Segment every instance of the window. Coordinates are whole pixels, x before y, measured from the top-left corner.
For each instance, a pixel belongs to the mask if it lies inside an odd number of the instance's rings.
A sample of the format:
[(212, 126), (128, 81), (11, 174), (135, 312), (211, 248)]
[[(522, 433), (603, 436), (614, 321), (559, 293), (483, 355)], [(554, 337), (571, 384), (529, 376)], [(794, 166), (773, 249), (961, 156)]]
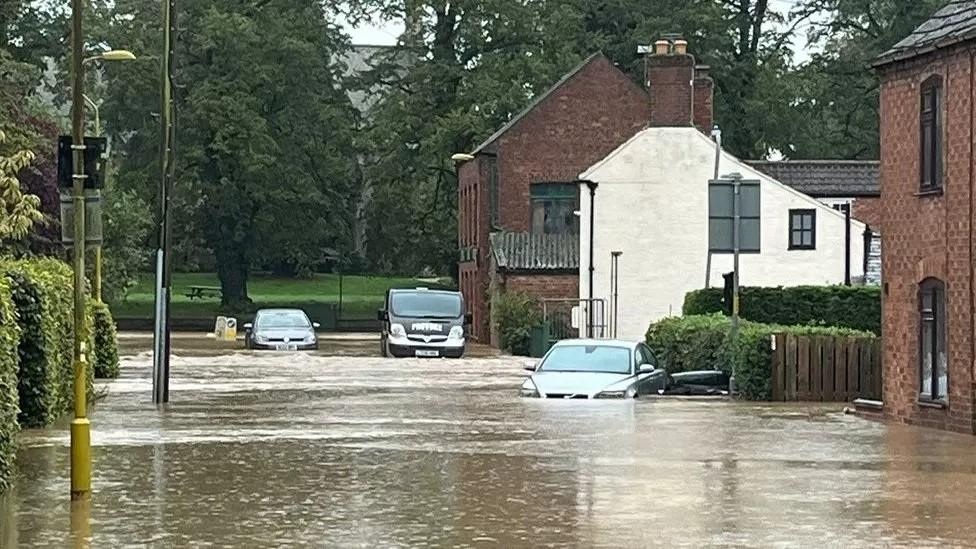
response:
[(578, 209), (578, 186), (574, 183), (540, 183), (531, 185), (531, 232), (535, 234), (579, 234), (579, 221), (574, 212)]
[(920, 191), (925, 192), (942, 190), (942, 93), (941, 78), (935, 76), (922, 85), (920, 123), (920, 141), (921, 145), (920, 162), (921, 175), (920, 180)]
[(942, 281), (935, 279), (927, 279), (920, 285), (919, 302), (920, 335), (919, 339), (920, 353), (919, 375), (920, 379), (920, 399), (943, 401), (947, 398), (948, 380), (946, 349), (946, 320), (945, 287)]
[(811, 209), (795, 209), (789, 211), (789, 250), (811, 250), (816, 248), (816, 211)]
[(499, 224), (499, 190), (497, 157), (488, 157), (486, 161), (487, 167), (488, 192), (489, 200), (489, 211), (490, 231), (493, 231)]

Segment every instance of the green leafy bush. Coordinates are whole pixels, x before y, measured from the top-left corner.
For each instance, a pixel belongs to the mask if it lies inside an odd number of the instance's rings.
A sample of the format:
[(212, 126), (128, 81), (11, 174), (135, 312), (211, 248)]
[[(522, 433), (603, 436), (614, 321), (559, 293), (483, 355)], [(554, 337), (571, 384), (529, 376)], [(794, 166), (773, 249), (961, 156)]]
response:
[(719, 314), (700, 316), (694, 315), (668, 318), (652, 324), (647, 331), (647, 342), (667, 370), (671, 373), (694, 370), (721, 370), (731, 374), (734, 370), (739, 393), (745, 398), (751, 400), (767, 400), (771, 398), (772, 335), (780, 334), (832, 336), (875, 337), (869, 332), (844, 328), (817, 326), (785, 326), (744, 321), (740, 323), (738, 336), (734, 343), (731, 338), (731, 320)]
[(503, 292), (495, 297), (491, 309), (494, 324), (498, 330), (501, 349), (516, 355), (529, 355), (530, 341), (531, 328), (541, 323), (541, 315), (536, 301), (526, 294), (515, 292)]
[(17, 418), (19, 409), (18, 401), (17, 376), (18, 346), (20, 339), (20, 329), (16, 321), (16, 313), (12, 298), (11, 283), (0, 275), (0, 494), (9, 488), (11, 479), (13, 473), (19, 423)]
[[(7, 261), (0, 268), (11, 284), (12, 297), (21, 331), (21, 337), (18, 349), (18, 388), (20, 408), (19, 421), (23, 427), (39, 427), (49, 424), (71, 409), (73, 402), (73, 341), (74, 335), (73, 304), (73, 278), (71, 269), (64, 263), (54, 259)], [(93, 394), (93, 371), (89, 368), (88, 393)], [(84, 328), (88, 332), (89, 320)]]
[[(761, 323), (784, 325), (814, 325), (843, 327), (880, 334), (881, 324), (881, 296), (879, 287), (869, 286), (834, 286), (762, 287), (740, 287), (740, 313), (742, 318)], [(704, 315), (723, 312), (723, 288), (710, 288), (690, 292), (686, 295), (683, 307), (683, 315)]]
[(92, 364), (95, 378), (104, 379), (113, 379), (119, 377), (119, 358), (117, 344), (116, 326), (109, 307), (103, 303), (99, 303), (92, 301), (90, 305), (90, 313), (92, 317)]

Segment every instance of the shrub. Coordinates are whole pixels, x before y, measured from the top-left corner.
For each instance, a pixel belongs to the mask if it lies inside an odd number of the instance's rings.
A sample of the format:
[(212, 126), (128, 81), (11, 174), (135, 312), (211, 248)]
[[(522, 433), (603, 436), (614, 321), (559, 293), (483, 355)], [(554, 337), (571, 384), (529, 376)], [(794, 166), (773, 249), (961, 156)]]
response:
[(12, 298), (11, 283), (0, 275), (0, 494), (9, 488), (13, 471), (19, 425), (17, 417), (19, 408), (18, 402), (17, 375), (18, 347), (20, 339), (20, 329), (16, 321), (16, 314)]
[(738, 336), (734, 343), (731, 339), (731, 320), (722, 315), (692, 316), (668, 318), (651, 325), (647, 333), (647, 342), (668, 372), (672, 373), (693, 370), (722, 370), (730, 374), (735, 371), (738, 392), (748, 400), (769, 400), (771, 396), (772, 351), (771, 339), (774, 334), (786, 333), (798, 335), (873, 337), (872, 333), (845, 328), (817, 326), (784, 326), (744, 321), (740, 323)]
[(109, 307), (103, 303), (99, 303), (92, 301), (90, 305), (90, 313), (92, 317), (92, 365), (95, 378), (104, 379), (113, 379), (119, 377), (119, 362), (116, 327)]
[(515, 292), (503, 292), (495, 297), (491, 307), (493, 322), (498, 330), (501, 350), (517, 355), (528, 355), (530, 350), (530, 336), (532, 328), (541, 322), (541, 316), (536, 301), (526, 294)]
[[(18, 388), (20, 407), (19, 421), (23, 427), (39, 427), (49, 424), (71, 409), (73, 402), (73, 341), (74, 335), (73, 306), (73, 276), (70, 268), (62, 262), (52, 259), (9, 261), (0, 266), (11, 284), (13, 301), (21, 331), (21, 337), (18, 349)], [(89, 368), (88, 391), (92, 395), (93, 373)]]
[[(834, 286), (762, 287), (740, 287), (740, 313), (742, 318), (761, 323), (784, 325), (814, 325), (843, 327), (880, 334), (881, 324), (881, 296), (879, 287), (869, 286)], [(710, 288), (690, 292), (686, 295), (683, 307), (683, 315), (705, 315), (724, 311), (723, 288)]]

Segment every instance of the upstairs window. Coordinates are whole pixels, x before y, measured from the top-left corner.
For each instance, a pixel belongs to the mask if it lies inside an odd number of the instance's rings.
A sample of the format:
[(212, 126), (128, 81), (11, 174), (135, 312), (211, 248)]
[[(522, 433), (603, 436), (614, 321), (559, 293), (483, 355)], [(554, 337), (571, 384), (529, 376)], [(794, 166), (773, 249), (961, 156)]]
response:
[(921, 100), (920, 123), (920, 167), (921, 171), (920, 182), (920, 191), (925, 192), (938, 191), (942, 189), (942, 172), (943, 168), (942, 155), (942, 127), (943, 123), (942, 110), (942, 83), (940, 77), (932, 77), (922, 85)]
[(490, 232), (499, 226), (499, 192), (498, 169), (497, 157), (486, 157), (486, 165), (489, 203), (489, 210)]
[(579, 202), (578, 195), (578, 186), (574, 183), (538, 183), (532, 185), (530, 190), (531, 212), (531, 233), (536, 234), (579, 234), (579, 221), (574, 212), (578, 209)]
[(919, 346), (920, 350), (919, 377), (920, 387), (919, 394), (921, 400), (945, 401), (947, 396), (948, 380), (946, 349), (946, 316), (945, 287), (943, 281), (936, 279), (926, 279), (919, 287), (919, 323), (920, 329)]
[(812, 250), (816, 248), (816, 211), (812, 209), (793, 209), (789, 211), (789, 250)]

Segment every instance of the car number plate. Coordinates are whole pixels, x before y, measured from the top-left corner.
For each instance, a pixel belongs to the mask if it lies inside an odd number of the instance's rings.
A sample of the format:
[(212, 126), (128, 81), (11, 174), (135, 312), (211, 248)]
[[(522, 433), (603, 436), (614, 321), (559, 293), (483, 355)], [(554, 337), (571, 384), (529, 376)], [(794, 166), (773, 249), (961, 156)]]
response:
[(439, 357), (439, 351), (435, 350), (415, 350), (415, 356), (420, 357)]
[(291, 344), (279, 344), (275, 346), (275, 350), (280, 351), (296, 351), (297, 349), (297, 345)]

